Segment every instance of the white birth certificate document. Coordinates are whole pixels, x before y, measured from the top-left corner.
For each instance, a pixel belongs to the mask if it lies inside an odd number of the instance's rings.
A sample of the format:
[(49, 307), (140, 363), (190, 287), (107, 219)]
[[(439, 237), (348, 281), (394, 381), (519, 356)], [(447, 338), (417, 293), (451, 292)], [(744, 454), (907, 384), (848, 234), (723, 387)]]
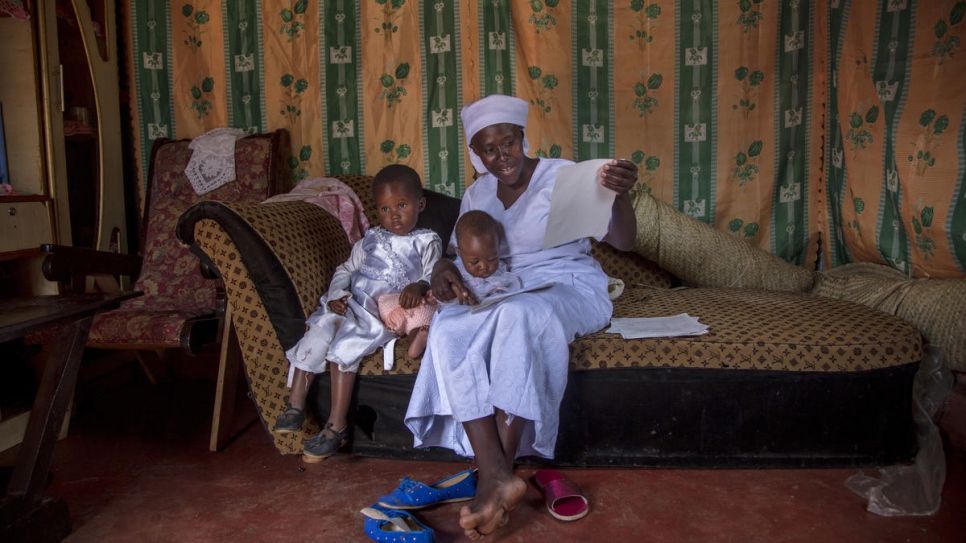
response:
[(559, 168), (552, 196), (543, 249), (556, 246), (586, 237), (603, 237), (607, 232), (616, 193), (602, 186), (598, 178), (599, 169), (613, 159), (594, 159), (580, 162)]

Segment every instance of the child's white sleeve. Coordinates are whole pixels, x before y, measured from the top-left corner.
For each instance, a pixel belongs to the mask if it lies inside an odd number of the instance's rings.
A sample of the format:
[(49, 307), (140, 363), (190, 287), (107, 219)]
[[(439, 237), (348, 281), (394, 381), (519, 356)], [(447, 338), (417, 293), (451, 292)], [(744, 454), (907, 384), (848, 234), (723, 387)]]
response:
[(349, 291), (351, 274), (361, 268), (365, 258), (365, 252), (362, 246), (362, 239), (353, 244), (349, 259), (337, 267), (334, 272), (328, 291), (327, 296), (328, 300), (340, 299), (351, 294)]

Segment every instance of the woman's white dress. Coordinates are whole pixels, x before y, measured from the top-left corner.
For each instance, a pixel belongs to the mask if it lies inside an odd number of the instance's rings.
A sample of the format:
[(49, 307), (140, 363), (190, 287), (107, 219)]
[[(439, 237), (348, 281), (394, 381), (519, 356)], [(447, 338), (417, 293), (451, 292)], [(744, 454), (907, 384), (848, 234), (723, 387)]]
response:
[[(361, 240), (354, 244), (349, 259), (335, 270), (327, 294), (321, 297), (319, 306), (307, 320), (307, 331), (297, 344), (287, 351), (286, 355), (292, 366), (314, 373), (324, 372), (328, 361), (337, 363), (342, 372), (357, 372), (361, 359), (395, 337), (381, 322), (376, 301), (380, 295), (402, 291), (407, 285), (420, 280), (429, 281), (433, 266), (442, 254), (441, 240), (434, 231), (426, 229), (416, 229), (401, 237), (377, 226), (369, 229)], [(328, 301), (348, 296), (346, 316), (335, 314), (328, 308)]]
[(489, 308), (473, 313), (469, 306), (449, 306), (437, 313), (430, 327), (429, 339), (405, 419), (417, 447), (438, 446), (448, 448), (466, 457), (474, 454), (461, 423), (492, 415), (495, 407), (529, 421), (516, 456), (553, 457), (559, 419), (559, 407), (567, 382), (569, 358), (568, 344), (578, 337), (601, 330), (609, 321), (613, 308), (607, 292), (607, 277), (590, 254), (590, 240), (584, 239), (542, 251), (542, 246), (557, 169), (572, 162), (559, 159), (541, 159), (524, 194), (507, 210), (496, 196), (498, 179), (487, 173), (468, 188), (461, 205), (461, 214), (478, 208), (489, 213), (504, 226), (505, 234), (500, 256), (507, 259), (509, 271), (521, 277), (524, 288), (555, 281), (551, 288), (515, 295)]

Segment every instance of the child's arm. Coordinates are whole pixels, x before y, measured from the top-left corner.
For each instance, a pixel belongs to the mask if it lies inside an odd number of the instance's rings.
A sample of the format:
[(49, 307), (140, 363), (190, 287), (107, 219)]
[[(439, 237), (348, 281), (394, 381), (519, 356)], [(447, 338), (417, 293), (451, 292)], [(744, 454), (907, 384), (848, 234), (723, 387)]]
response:
[(344, 316), (347, 312), (347, 306), (346, 302), (349, 296), (344, 296), (346, 297), (331, 300), (327, 303), (330, 310), (339, 315)]
[[(352, 273), (360, 269), (365, 259), (365, 252), (362, 245), (362, 240), (360, 240), (353, 245), (349, 259), (337, 267), (334, 272), (326, 297), (329, 302), (330, 309), (340, 314), (345, 314), (344, 304), (344, 300), (351, 296), (349, 290), (351, 277)], [(336, 310), (331, 304), (337, 301), (342, 301), (343, 309), (341, 312)]]

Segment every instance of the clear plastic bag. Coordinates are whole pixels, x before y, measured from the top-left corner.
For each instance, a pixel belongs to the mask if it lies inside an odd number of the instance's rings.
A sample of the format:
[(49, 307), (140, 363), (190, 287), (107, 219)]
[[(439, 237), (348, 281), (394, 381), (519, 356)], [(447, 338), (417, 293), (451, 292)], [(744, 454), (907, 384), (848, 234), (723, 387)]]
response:
[(946, 465), (942, 441), (936, 421), (954, 380), (952, 373), (942, 368), (941, 348), (928, 346), (913, 383), (913, 419), (917, 427), (918, 452), (913, 464), (890, 466), (879, 469), (879, 478), (860, 473), (852, 476), (845, 483), (846, 487), (868, 500), (867, 511), (884, 516), (912, 516), (931, 515), (937, 512), (941, 503), (941, 493), (946, 474)]

